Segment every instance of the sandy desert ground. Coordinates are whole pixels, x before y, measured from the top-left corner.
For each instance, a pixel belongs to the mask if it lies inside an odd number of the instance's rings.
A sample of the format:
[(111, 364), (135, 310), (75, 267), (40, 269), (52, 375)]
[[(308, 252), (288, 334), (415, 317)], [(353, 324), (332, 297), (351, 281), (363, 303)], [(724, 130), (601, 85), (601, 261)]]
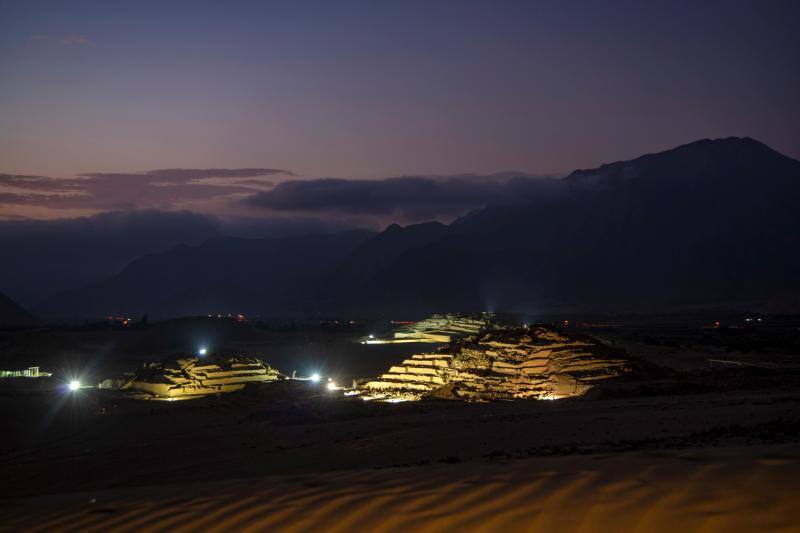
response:
[(6, 515), (5, 528), (38, 531), (70, 530), (91, 531), (229, 531), (233, 530), (332, 531), (640, 531), (800, 531), (800, 508), (784, 488), (796, 484), (800, 471), (800, 451), (796, 445), (648, 451), (627, 454), (592, 455), (422, 466), (271, 477), (249, 480), (113, 490), (29, 499)]
[[(707, 358), (720, 356), (718, 348), (674, 346), (669, 343), (641, 345), (627, 338), (625, 348), (664, 365), (664, 374), (633, 382), (622, 379), (597, 388), (585, 397), (554, 401), (487, 402), (427, 401), (392, 404), (359, 401), (305, 382), (289, 381), (255, 386), (238, 393), (177, 402), (131, 400), (109, 391), (87, 389), (72, 397), (57, 389), (18, 390), (5, 384), (0, 395), (6, 435), (0, 442), (0, 494), (4, 530), (309, 530), (412, 530), (745, 531), (800, 531), (796, 501), (800, 495), (800, 376), (795, 354), (724, 350), (724, 357), (748, 364), (708, 368)], [(365, 367), (385, 368), (382, 356), (359, 361)]]

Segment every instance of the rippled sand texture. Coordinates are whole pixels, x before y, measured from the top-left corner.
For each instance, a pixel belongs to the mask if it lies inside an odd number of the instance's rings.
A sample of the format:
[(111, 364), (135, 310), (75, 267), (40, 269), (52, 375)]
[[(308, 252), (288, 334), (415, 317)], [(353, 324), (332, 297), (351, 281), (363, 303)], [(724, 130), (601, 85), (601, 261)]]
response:
[(26, 500), (5, 508), (4, 527), (12, 530), (151, 531), (245, 530), (294, 531), (431, 531), (454, 530), (503, 531), (800, 531), (800, 449), (788, 446), (661, 451), (599, 456), (579, 456), (452, 464), (243, 480), (222, 483), (123, 490)]

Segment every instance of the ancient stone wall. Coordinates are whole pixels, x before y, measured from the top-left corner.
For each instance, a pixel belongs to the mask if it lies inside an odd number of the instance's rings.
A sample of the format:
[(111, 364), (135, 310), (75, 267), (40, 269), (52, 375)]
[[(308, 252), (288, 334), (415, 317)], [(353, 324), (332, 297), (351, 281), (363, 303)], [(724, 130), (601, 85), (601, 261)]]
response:
[(378, 378), (362, 385), (358, 392), (367, 399), (399, 400), (412, 400), (429, 397), (477, 400), (506, 400), (527, 398), (554, 399), (580, 395), (592, 387), (594, 382), (618, 375), (630, 369), (630, 365), (621, 354), (614, 353), (600, 343), (590, 339), (572, 338), (546, 326), (535, 326), (486, 331), (476, 335), (452, 342), (434, 353), (417, 354), (392, 367)]
[(205, 395), (240, 390), (248, 383), (274, 381), (281, 378), (279, 373), (258, 359), (242, 357), (235, 357), (213, 361), (207, 361), (196, 358), (180, 359), (174, 362), (162, 363), (150, 363), (142, 366), (133, 378), (123, 385), (121, 389), (141, 392), (154, 396), (170, 398)]
[(446, 343), (468, 335), (475, 335), (484, 329), (493, 325), (494, 317), (490, 312), (469, 315), (457, 314), (438, 314), (395, 331), (389, 338), (367, 338), (362, 341), (367, 344), (405, 343), (413, 342), (422, 343)]

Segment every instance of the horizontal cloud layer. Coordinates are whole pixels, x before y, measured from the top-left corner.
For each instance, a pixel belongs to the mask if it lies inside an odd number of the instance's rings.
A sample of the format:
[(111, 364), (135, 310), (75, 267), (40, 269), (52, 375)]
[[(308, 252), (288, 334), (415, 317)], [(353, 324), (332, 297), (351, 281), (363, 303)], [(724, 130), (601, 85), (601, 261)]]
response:
[(556, 187), (557, 181), (543, 177), (508, 172), (484, 176), (470, 175), (448, 176), (410, 176), (373, 180), (327, 179), (286, 181), (279, 184), (270, 191), (255, 194), (244, 200), (250, 205), (276, 211), (315, 213), (335, 213), (372, 216), (389, 215), (405, 220), (421, 220), (455, 216), (484, 205), (520, 202), (536, 195), (547, 194)]
[(96, 179), (107, 179), (126, 180), (130, 179), (141, 180), (148, 182), (186, 183), (205, 178), (248, 178), (278, 174), (295, 175), (291, 172), (286, 170), (263, 168), (218, 169), (162, 169), (146, 171), (141, 173), (89, 173), (79, 174), (79, 176)]
[(34, 206), (55, 209), (83, 209), (106, 210), (117, 208), (173, 208), (185, 202), (207, 201), (239, 195), (246, 195), (272, 186), (273, 182), (263, 178), (275, 176), (292, 177), (293, 173), (286, 170), (266, 168), (236, 168), (232, 169), (166, 169), (152, 170), (140, 173), (85, 173), (73, 178), (56, 178), (44, 176), (0, 174), (0, 204), (19, 206)]
[(56, 178), (44, 176), (0, 174), (0, 218), (10, 219), (37, 209), (47, 210), (43, 217), (70, 216), (116, 210), (149, 209), (183, 209), (229, 216), (245, 211), (256, 217), (322, 217), (341, 224), (366, 226), (374, 229), (391, 222), (410, 223), (431, 220), (445, 221), (486, 205), (518, 202), (550, 193), (558, 188), (559, 180), (516, 172), (506, 172), (487, 175), (470, 174), (447, 176), (428, 175), (392, 177), (384, 179), (325, 179), (297, 180), (291, 171), (269, 168), (162, 169), (135, 173), (84, 173), (71, 178)]

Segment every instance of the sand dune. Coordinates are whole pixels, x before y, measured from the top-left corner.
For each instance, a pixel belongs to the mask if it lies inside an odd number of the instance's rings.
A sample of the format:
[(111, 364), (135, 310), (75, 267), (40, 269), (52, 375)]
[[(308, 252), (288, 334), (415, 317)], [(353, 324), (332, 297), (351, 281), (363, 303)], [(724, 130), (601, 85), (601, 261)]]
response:
[(800, 531), (800, 450), (795, 446), (779, 445), (771, 446), (685, 450), (665, 450), (606, 455), (558, 457), (464, 463), (272, 477), (251, 480), (141, 488), (35, 498), (5, 503), (4, 527), (10, 530), (153, 531), (243, 530), (304, 531), (315, 529), (330, 531), (441, 531), (445, 530), (514, 531)]

